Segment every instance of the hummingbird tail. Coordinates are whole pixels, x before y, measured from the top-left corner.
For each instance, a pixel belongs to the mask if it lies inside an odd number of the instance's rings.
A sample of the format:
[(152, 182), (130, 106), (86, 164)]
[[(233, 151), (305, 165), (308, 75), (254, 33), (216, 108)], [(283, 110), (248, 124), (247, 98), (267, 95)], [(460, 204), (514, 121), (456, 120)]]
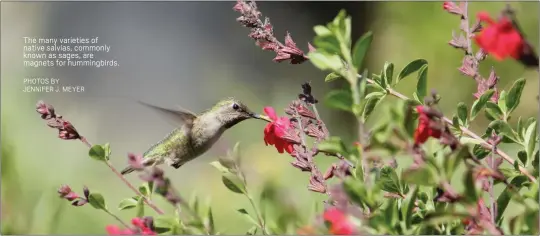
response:
[(135, 169), (129, 166), (127, 167), (121, 171), (122, 176), (123, 175), (133, 172)]

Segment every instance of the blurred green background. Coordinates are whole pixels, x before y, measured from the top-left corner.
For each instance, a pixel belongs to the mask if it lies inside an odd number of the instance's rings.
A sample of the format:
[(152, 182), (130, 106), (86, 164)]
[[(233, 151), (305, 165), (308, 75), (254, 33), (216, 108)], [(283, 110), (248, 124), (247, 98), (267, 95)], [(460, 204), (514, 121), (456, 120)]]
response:
[[(110, 2), (26, 2), (2, 2), (1, 138), (2, 150), (2, 234), (103, 234), (106, 224), (117, 224), (111, 217), (90, 207), (72, 208), (68, 202), (58, 198), (56, 191), (61, 184), (68, 184), (80, 194), (84, 185), (105, 196), (110, 208), (115, 209), (120, 200), (133, 195), (105, 166), (87, 157), (87, 148), (78, 141), (64, 141), (56, 138), (57, 132), (47, 127), (34, 110), (35, 103), (42, 99), (50, 103), (93, 143), (110, 143), (113, 151), (112, 163), (119, 169), (125, 165), (127, 152), (141, 153), (173, 128), (164, 120), (133, 102), (139, 100), (170, 107), (177, 104), (197, 112), (204, 110), (221, 98), (233, 96), (245, 101), (254, 110), (262, 111), (263, 106), (273, 106), (281, 115), (284, 107), (298, 95), (302, 81), (311, 81), (316, 95), (321, 99), (328, 90), (342, 86), (338, 83), (328, 84), (323, 83), (325, 74), (316, 70), (310, 63), (296, 66), (271, 62), (274, 53), (260, 51), (247, 36), (248, 31), (233, 20), (238, 16), (231, 9), (234, 2)], [(342, 7), (353, 16), (353, 39), (370, 30), (374, 31), (374, 41), (367, 60), (369, 71), (380, 71), (385, 61), (394, 62), (397, 71), (413, 59), (422, 58), (429, 61), (429, 87), (437, 90), (442, 96), (441, 107), (446, 115), (452, 115), (458, 102), (472, 103), (476, 86), (474, 81), (458, 72), (463, 53), (447, 45), (453, 30), (459, 30), (459, 18), (443, 11), (441, 2), (260, 2), (259, 6), (264, 15), (271, 18), (278, 36), (290, 32), (299, 47), (307, 50), (307, 42), (313, 38), (312, 26), (330, 21)], [(168, 167), (164, 168), (183, 196), (188, 198), (193, 194), (212, 200), (217, 228), (224, 233), (244, 234), (250, 225), (235, 210), (242, 207), (249, 209), (248, 202), (243, 196), (231, 193), (222, 185), (218, 172), (208, 164), (238, 141), (241, 146), (250, 188), (256, 193), (262, 181), (270, 180), (278, 184), (301, 209), (308, 210), (314, 202), (324, 200), (324, 196), (306, 191), (310, 176), (290, 166), (291, 157), (277, 153), (273, 147), (266, 147), (262, 139), (263, 122), (248, 121), (230, 130), (212, 150), (176, 171)], [(117, 68), (67, 68), (35, 69), (22, 67), (22, 36), (41, 37), (76, 36), (90, 37), (97, 36), (112, 46), (112, 53), (101, 56), (118, 58), (121, 66)], [(538, 115), (538, 72), (524, 69), (519, 63), (509, 60), (500, 62), (488, 58), (481, 66), (482, 74), (487, 77), (492, 66), (500, 77), (499, 88), (508, 90), (515, 79), (523, 77), (528, 81), (515, 116), (531, 117)], [(69, 94), (22, 93), (22, 77), (39, 76), (60, 78), (63, 85), (85, 85), (85, 93)], [(539, 41), (538, 2), (513, 2), (520, 24), (534, 46)], [(353, 119), (347, 115), (322, 106), (318, 108), (334, 135), (340, 135), (352, 142), (354, 133), (349, 124)], [(496, 16), (505, 3), (487, 2), (474, 2), (470, 4), (471, 19), (479, 10), (485, 10)], [(410, 97), (415, 87), (415, 79), (408, 79), (397, 88)], [(488, 124), (483, 117), (474, 122), (473, 129), (479, 131)], [(334, 159), (320, 156), (321, 169), (326, 169)], [(119, 213), (124, 218), (130, 218), (135, 212), (128, 211)], [(167, 204), (156, 197), (158, 204), (171, 212)], [(127, 178), (135, 183), (141, 183), (134, 174)], [(515, 155), (515, 147), (509, 146), (504, 149)]]

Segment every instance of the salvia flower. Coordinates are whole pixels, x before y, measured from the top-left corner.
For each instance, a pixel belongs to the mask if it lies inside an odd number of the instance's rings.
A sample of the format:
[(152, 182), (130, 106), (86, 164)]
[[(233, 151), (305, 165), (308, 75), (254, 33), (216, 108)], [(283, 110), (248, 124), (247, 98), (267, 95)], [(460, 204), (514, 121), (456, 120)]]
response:
[(287, 132), (291, 126), (290, 118), (284, 117), (277, 117), (275, 110), (271, 107), (265, 107), (264, 112), (272, 121), (265, 126), (264, 133), (264, 140), (266, 145), (274, 145), (280, 154), (285, 151), (290, 154), (293, 152), (293, 144), (286, 141), (283, 137), (287, 135)]
[(346, 214), (337, 208), (331, 207), (324, 212), (323, 216), (324, 220), (330, 223), (329, 232), (334, 235), (351, 235), (355, 233), (355, 226), (353, 222), (351, 222), (350, 217)]
[(136, 155), (132, 153), (129, 153), (128, 156), (128, 165), (134, 169), (139, 171), (144, 169), (143, 157), (140, 155)]
[(146, 217), (142, 219), (140, 218), (133, 218), (131, 222), (134, 227), (127, 229), (122, 229), (118, 226), (114, 225), (110, 225), (106, 226), (106, 231), (107, 231), (109, 235), (156, 235), (156, 232), (153, 231), (153, 225), (152, 221), (150, 217)]
[(519, 31), (515, 27), (511, 20), (507, 17), (503, 17), (497, 21), (493, 20), (487, 12), (480, 12), (477, 16), (481, 22), (484, 22), (488, 24), (474, 37), (476, 43), (485, 51), (498, 60), (502, 60), (509, 57), (519, 60), (522, 55), (525, 43), (525, 41)]
[(80, 137), (79, 133), (77, 131), (73, 125), (68, 121), (64, 121), (62, 122), (62, 126), (63, 127), (59, 128), (59, 138), (62, 139), (66, 140), (79, 139)]
[(414, 134), (414, 138), (415, 144), (421, 144), (427, 141), (428, 138), (431, 137), (437, 138), (437, 139), (441, 137), (441, 130), (433, 128), (431, 124), (432, 122), (429, 116), (426, 114), (424, 106), (420, 105), (415, 108), (416, 109), (419, 115), (419, 122)]
[(86, 187), (83, 188), (84, 197), (80, 197), (76, 192), (72, 191), (71, 187), (67, 185), (62, 185), (57, 191), (60, 197), (66, 199), (66, 200), (71, 202), (73, 206), (82, 206), (89, 202), (88, 198), (90, 193), (88, 188)]
[(36, 105), (36, 111), (41, 115), (42, 119), (48, 120), (49, 119), (56, 117), (54, 109), (51, 105), (47, 104), (43, 101), (38, 101), (38, 103)]
[(456, 4), (455, 2), (451, 1), (445, 1), (443, 4), (443, 9), (447, 11), (452, 14), (461, 15), (463, 14), (461, 7)]

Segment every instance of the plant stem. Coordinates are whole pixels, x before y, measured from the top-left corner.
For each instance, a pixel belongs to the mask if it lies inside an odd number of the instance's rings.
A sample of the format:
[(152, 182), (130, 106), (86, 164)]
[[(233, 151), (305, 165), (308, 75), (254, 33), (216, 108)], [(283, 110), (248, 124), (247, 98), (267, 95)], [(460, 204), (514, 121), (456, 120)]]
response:
[[(123, 176), (110, 162), (110, 161), (106, 160), (105, 163), (116, 175), (123, 182), (134, 192), (139, 196), (142, 198), (145, 203), (159, 214), (162, 215), (165, 213), (160, 209), (152, 202), (148, 199)], [(92, 145), (85, 137), (81, 136), (80, 139), (87, 147), (91, 148), (93, 146)]]
[(259, 227), (261, 228), (263, 235), (269, 235), (269, 234), (266, 229), (265, 221), (263, 219), (261, 214), (257, 208), (255, 203), (253, 199), (246, 188), (245, 189), (245, 195), (248, 199), (257, 217), (257, 219), (259, 223)]
[[(492, 223), (495, 224), (496, 210), (498, 209), (496, 209), (494, 193), (494, 178), (492, 177), (490, 178), (489, 179), (489, 194), (491, 207), (491, 211), (490, 209)], [(494, 154), (497, 148), (496, 145), (493, 145), (492, 151), (490, 154), (489, 158), (491, 163), (489, 165), (491, 169), (495, 169), (494, 161), (495, 162)]]
[[(490, 144), (478, 135), (472, 131), (465, 127), (460, 126), (461, 131), (468, 136), (480, 142), (480, 145), (484, 148), (488, 150), (492, 150), (494, 146)], [(513, 166), (516, 161), (503, 151), (499, 148), (495, 149), (496, 153), (500, 156), (506, 161)], [(518, 165), (519, 171), (523, 174), (529, 178), (532, 183), (536, 183), (537, 182), (536, 178), (531, 175), (524, 167)], [(403, 100), (408, 100), (409, 98), (402, 94), (391, 88), (387, 88), (388, 93), (394, 96)], [(453, 125), (452, 120), (446, 117), (441, 118), (448, 124)], [(376, 82), (370, 79), (365, 78), (368, 83), (374, 84)], [(361, 77), (360, 75), (357, 76)]]
[[(356, 76), (353, 74), (349, 80), (351, 91), (353, 97), (353, 101), (354, 105), (359, 107), (361, 104), (361, 97), (360, 92), (357, 85), (358, 81), (362, 79), (361, 77)], [(364, 139), (364, 126), (361, 114), (355, 114), (356, 120), (357, 120), (358, 130), (357, 129), (358, 135), (358, 141), (360, 144), (360, 148), (362, 151), (365, 144)], [(360, 156), (363, 172), (363, 176), (364, 182), (368, 184), (370, 183), (369, 178), (369, 166), (366, 158)], [(350, 65), (352, 64), (351, 62)]]
[(114, 218), (127, 228), (130, 228), (130, 226), (117, 216), (109, 211), (110, 210), (104, 209), (102, 210), (104, 211), (108, 214)]

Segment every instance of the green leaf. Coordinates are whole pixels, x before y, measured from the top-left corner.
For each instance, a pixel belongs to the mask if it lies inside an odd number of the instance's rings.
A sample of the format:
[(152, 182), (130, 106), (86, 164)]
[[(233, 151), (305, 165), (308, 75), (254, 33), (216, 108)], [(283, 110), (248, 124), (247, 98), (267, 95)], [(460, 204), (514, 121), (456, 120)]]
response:
[(399, 194), (402, 194), (402, 191), (400, 187), (399, 180), (398, 176), (393, 168), (389, 166), (384, 166), (380, 171), (379, 183), (381, 184), (381, 189), (387, 192)]
[(345, 145), (341, 139), (340, 137), (332, 136), (326, 140), (322, 141), (318, 144), (318, 150), (322, 152), (336, 154), (340, 154), (345, 155), (348, 153)]
[(146, 182), (142, 184), (142, 185), (138, 187), (139, 192), (143, 195), (147, 197), (148, 197), (152, 194), (153, 188), (153, 182)]
[(387, 86), (391, 86), (393, 79), (394, 66), (393, 63), (387, 62), (385, 62), (383, 73), (382, 75), (385, 82)]
[(423, 165), (413, 169), (408, 169), (403, 172), (402, 177), (405, 182), (422, 186), (434, 186), (438, 184), (439, 182), (438, 176), (435, 171), (431, 166), (427, 165)]
[(416, 91), (416, 95), (419, 101), (423, 103), (423, 100), (424, 98), (427, 94), (427, 81), (428, 69), (428, 65), (426, 64), (422, 66), (418, 74), (418, 79)]
[(538, 133), (537, 130), (537, 123), (538, 122), (534, 121), (528, 127), (525, 132), (524, 139), (524, 145), (526, 149), (527, 156), (528, 156), (530, 160), (532, 156), (533, 156), (537, 141), (536, 141)]
[(170, 216), (159, 215), (159, 216), (154, 217), (154, 226), (157, 228), (161, 228), (170, 229), (179, 225), (179, 223), (176, 217)]
[(336, 72), (340, 70), (343, 66), (343, 64), (339, 56), (337, 55), (332, 55), (327, 53), (314, 51), (316, 52), (310, 52), (309, 51), (308, 56), (311, 62), (318, 68), (322, 70), (331, 70)]
[(111, 150), (110, 145), (109, 143), (105, 143), (103, 146), (103, 147), (105, 154), (105, 159), (108, 160), (109, 160), (111, 155)]
[(455, 113), (452, 118), (452, 126), (457, 132), (461, 133), (461, 128), (460, 123), (461, 123), (457, 115)]
[[(514, 193), (506, 187), (507, 188), (503, 191), (501, 193), (497, 199), (497, 209), (498, 215), (497, 213), (496, 219), (497, 225), (501, 221), (503, 214), (505, 211)], [(523, 184), (527, 182), (527, 179), (524, 175), (525, 178), (519, 178), (519, 176), (511, 180), (510, 184), (515, 187), (515, 191), (519, 192), (520, 190), (523, 186)]]
[(107, 210), (104, 197), (101, 194), (97, 193), (90, 193), (88, 197), (89, 204), (96, 209), (105, 210)]
[(473, 171), (469, 169), (466, 173), (464, 180), (465, 191), (464, 194), (465, 199), (469, 202), (475, 202), (478, 200), (479, 194), (476, 186), (476, 182)]
[(325, 26), (321, 25), (318, 25), (314, 26), (314, 32), (315, 32), (317, 36), (323, 36), (332, 35), (332, 32)]
[(458, 168), (462, 161), (471, 157), (471, 155), (467, 146), (460, 146), (459, 149), (451, 153), (448, 157), (444, 158), (444, 165), (445, 175), (446, 179), (451, 180), (453, 175)]
[(225, 167), (218, 161), (214, 161), (209, 164), (211, 165), (221, 172), (221, 173), (225, 174), (226, 173), (230, 173), (229, 169)]
[(493, 120), (488, 126), (488, 127), (493, 129), (497, 134), (502, 135), (517, 143), (519, 143), (519, 140), (516, 134), (508, 123), (502, 120)]
[(230, 190), (235, 193), (244, 194), (245, 192), (245, 187), (241, 180), (240, 180), (238, 176), (232, 174), (226, 173), (222, 175), (222, 181), (226, 187)]
[(327, 25), (327, 26), (339, 40), (341, 42), (340, 43), (344, 44), (347, 48), (350, 48), (351, 26), (351, 18), (347, 16), (346, 11), (342, 9), (334, 19), (332, 22)]
[(523, 78), (519, 78), (521, 79), (516, 80), (513, 85), (511, 89), (509, 91), (506, 100), (506, 106), (508, 110), (509, 114), (510, 113), (519, 105), (521, 96), (525, 85), (527, 81)]
[(137, 211), (136, 216), (139, 217), (144, 217), (145, 215), (145, 207), (144, 198), (137, 196), (137, 200), (136, 209)]
[(338, 79), (342, 79), (343, 77), (339, 74), (335, 72), (332, 72), (325, 77), (325, 82), (331, 82)]
[(343, 110), (347, 111), (351, 111), (352, 109), (353, 101), (352, 96), (350, 91), (346, 90), (332, 90), (326, 95), (324, 100), (325, 104), (326, 105), (331, 108)]
[(486, 104), (486, 112), (494, 119), (492, 120), (501, 119), (505, 116), (504, 115), (500, 107), (496, 104), (490, 101), (489, 100)]
[(509, 111), (508, 110), (506, 104), (507, 92), (503, 90), (503, 91), (500, 92), (499, 97), (497, 104), (504, 115), (505, 114)]
[(390, 227), (392, 227), (397, 224), (398, 220), (399, 220), (398, 209), (398, 203), (396, 199), (389, 199), (387, 202), (388, 204), (384, 211), (384, 216)]
[(243, 209), (238, 209), (237, 211), (243, 215), (247, 220), (256, 225), (260, 225), (259, 224), (253, 217), (252, 218), (246, 210), (242, 208)]
[(353, 60), (353, 65), (359, 72), (362, 68), (362, 64), (369, 48), (373, 39), (373, 34), (370, 30), (369, 32), (365, 33), (360, 39), (356, 41), (355, 45), (354, 45), (352, 58)]
[(91, 147), (89, 151), (89, 156), (93, 159), (100, 161), (104, 161), (108, 160), (107, 157), (106, 150), (105, 152), (104, 146), (100, 145), (95, 145)]
[(493, 95), (494, 91), (492, 90), (488, 90), (484, 92), (484, 93), (481, 97), (474, 102), (471, 109), (470, 120), (474, 120), (474, 119), (481, 110), (481, 109), (485, 107), (486, 103), (490, 100)]
[(120, 204), (119, 202), (118, 210), (122, 210), (129, 209), (133, 208), (137, 206), (137, 200), (136, 200), (133, 198), (128, 198), (121, 200)]
[(524, 167), (527, 167), (528, 160), (527, 159), (527, 153), (524, 151), (519, 151), (517, 155), (519, 160), (521, 161)]
[(516, 132), (517, 132), (520, 139), (520, 140), (524, 140), (525, 127), (524, 126), (522, 117), (518, 117), (517, 125), (516, 128)]
[(321, 51), (331, 55), (335, 54), (340, 55), (341, 53), (340, 43), (337, 38), (333, 35), (325, 35), (323, 36), (319, 36), (315, 37), (313, 42), (318, 51)]
[[(241, 161), (241, 156), (242, 156), (240, 152), (240, 142), (236, 142), (234, 146), (233, 145), (233, 149), (227, 152), (229, 157), (233, 160), (233, 163), (231, 164), (235, 165), (235, 161), (236, 162), (240, 163)], [(222, 164), (224, 164), (223, 162)]]
[(250, 228), (246, 233), (246, 235), (255, 235), (257, 232), (258, 227), (256, 226), (254, 226)]
[(467, 107), (464, 102), (460, 102), (458, 105), (457, 110), (457, 115), (459, 119), (460, 123), (460, 125), (465, 126), (463, 127), (468, 127), (468, 114)]
[(205, 224), (209, 230), (211, 234), (215, 232), (215, 225), (214, 218), (213, 214), (212, 209), (211, 207), (208, 207), (208, 211), (206, 219), (206, 224)]
[(425, 65), (429, 64), (428, 63), (426, 60), (422, 59), (416, 59), (408, 64), (402, 69), (397, 77), (396, 82), (396, 84), (403, 79), (413, 73), (417, 71)]
[(363, 182), (351, 178), (347, 178), (344, 182), (344, 187), (345, 193), (350, 197), (351, 201), (361, 206), (364, 204), (371, 208), (372, 208), (376, 207), (376, 203), (373, 198), (370, 197), (368, 193), (368, 189), (366, 189), (366, 187)]
[(419, 192), (419, 187), (414, 187), (414, 190), (408, 193), (405, 199), (402, 204), (403, 204), (401, 209), (402, 213), (403, 220), (405, 223), (407, 230), (411, 227), (412, 218), (413, 214), (413, 210), (415, 206), (415, 202), (417, 198), (418, 190)]
[(431, 212), (426, 215), (424, 219), (424, 223), (435, 226), (437, 225), (446, 224), (457, 220), (466, 218), (470, 216), (469, 214), (463, 213), (452, 212), (444, 211), (440, 211), (438, 212)]
[(365, 105), (362, 113), (362, 117), (364, 121), (367, 120), (367, 119), (374, 110), (375, 108), (380, 102), (384, 96), (384, 94), (381, 96), (371, 96), (367, 101)]
[(464, 137), (460, 137), (460, 143), (467, 144), (472, 144), (479, 145), (483, 143), (483, 141), (478, 139), (468, 137), (462, 136)]

